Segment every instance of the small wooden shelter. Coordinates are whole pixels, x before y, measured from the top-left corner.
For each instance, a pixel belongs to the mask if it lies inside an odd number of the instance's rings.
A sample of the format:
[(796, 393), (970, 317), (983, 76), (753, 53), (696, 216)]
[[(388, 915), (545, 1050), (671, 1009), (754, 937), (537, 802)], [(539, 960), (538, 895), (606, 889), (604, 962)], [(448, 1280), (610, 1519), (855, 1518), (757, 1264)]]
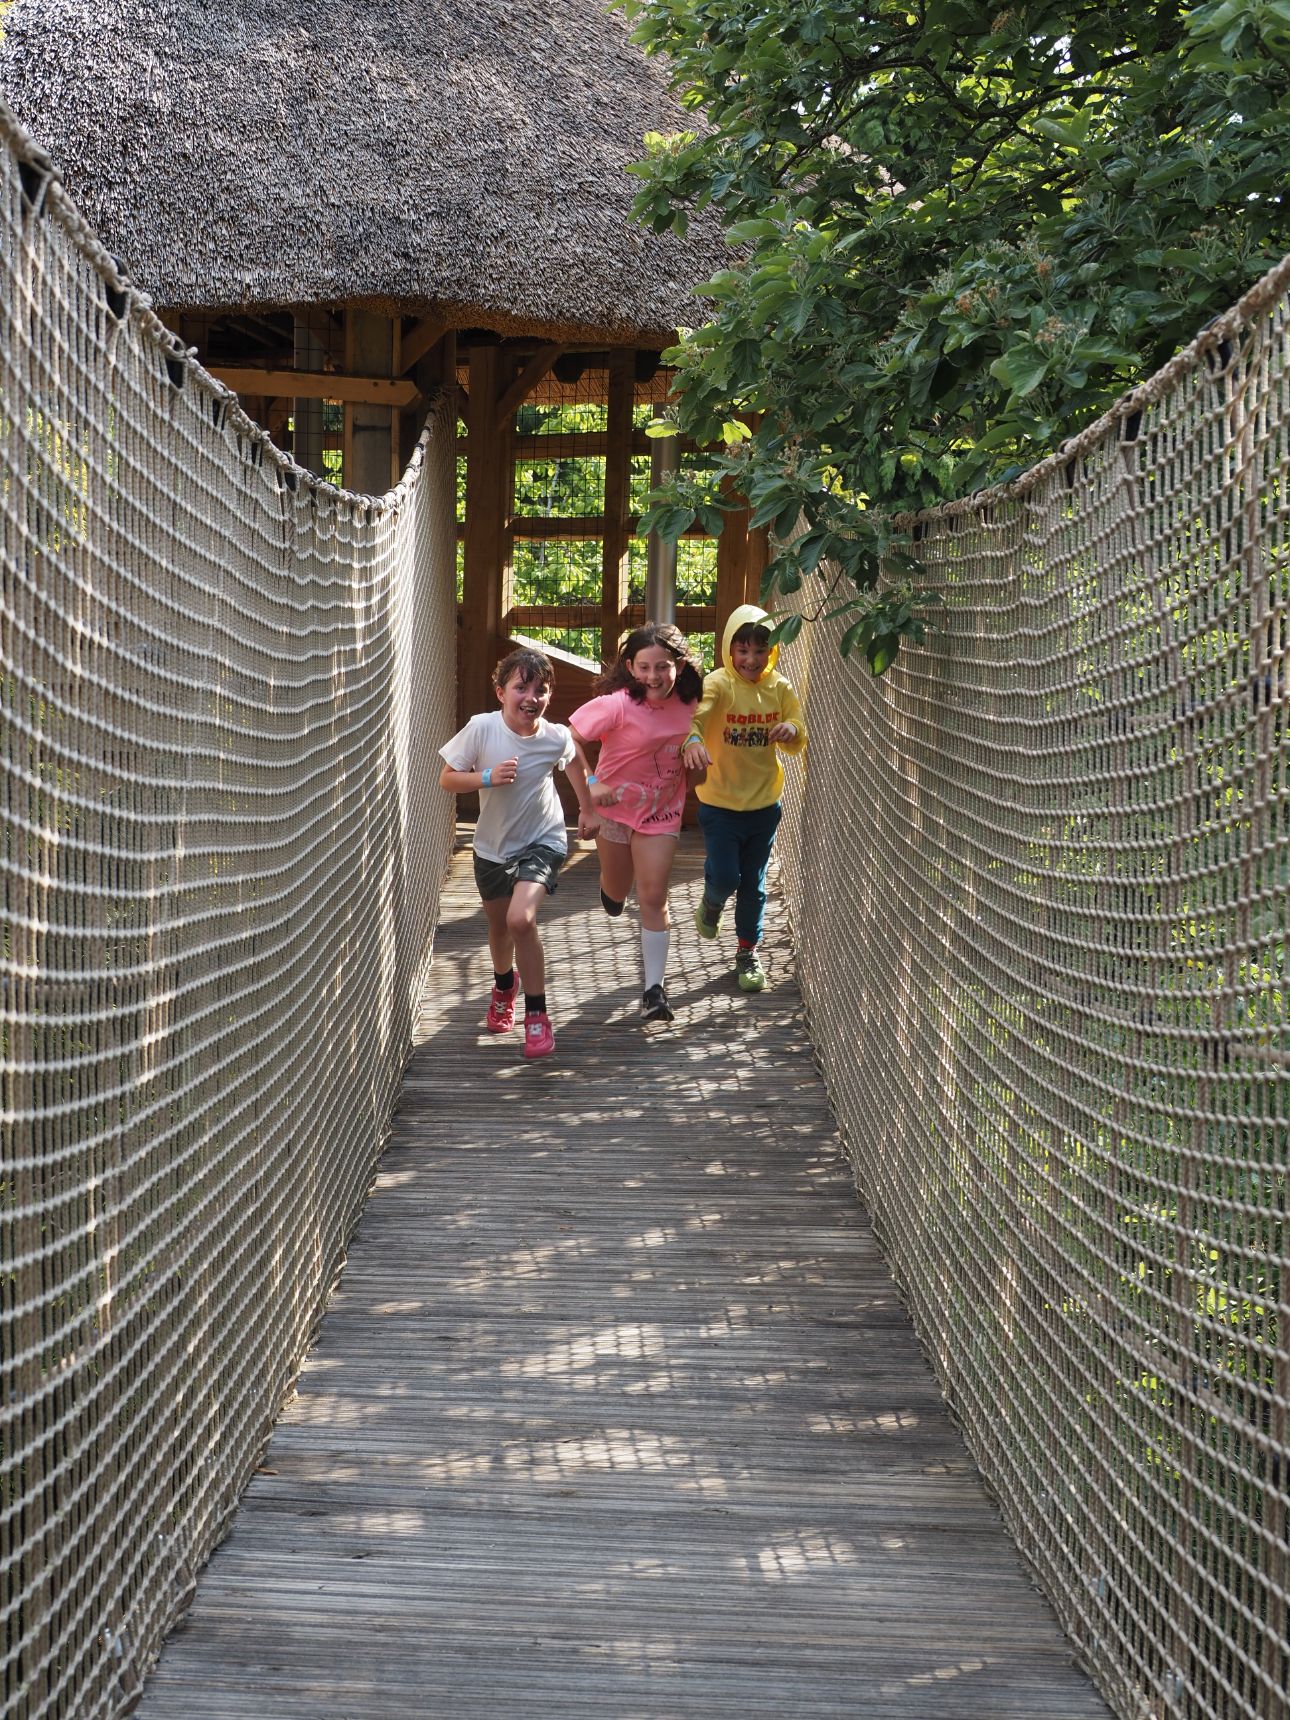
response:
[[(560, 709), (583, 695), (592, 667), (645, 612), (643, 591), (631, 585), (632, 475), (651, 454), (636, 409), (667, 397), (660, 353), (703, 312), (689, 290), (727, 256), (713, 229), (656, 237), (631, 223), (629, 163), (643, 154), (643, 134), (694, 126), (605, 0), (377, 0), (363, 8), (337, 0), (151, 0), (13, 0), (0, 44), (0, 89), (58, 165), (84, 213), (169, 323), (304, 467), (380, 494), (402, 473), (428, 403), (441, 389), (456, 391), (464, 480), (460, 680), (463, 711), (480, 706), (492, 666), (512, 638), (576, 626), (587, 646), (561, 667)], [(566, 602), (527, 603), (510, 576), (516, 542), (599, 541), (601, 588)], [(581, 458), (603, 466), (603, 505), (572, 520), (516, 512), (516, 461)], [(721, 537), (714, 584), (675, 614), (684, 629), (710, 634), (759, 581), (759, 550), (738, 521)], [(548, 437), (516, 432), (516, 411), (533, 403), (594, 406), (593, 426)]]

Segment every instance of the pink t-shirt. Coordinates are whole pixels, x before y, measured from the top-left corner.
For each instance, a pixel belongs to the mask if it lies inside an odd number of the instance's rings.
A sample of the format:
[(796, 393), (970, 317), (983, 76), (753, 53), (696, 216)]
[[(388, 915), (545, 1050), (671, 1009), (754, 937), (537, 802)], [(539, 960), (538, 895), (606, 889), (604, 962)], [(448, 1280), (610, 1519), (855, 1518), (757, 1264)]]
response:
[(620, 689), (588, 701), (573, 712), (568, 724), (581, 737), (603, 743), (595, 771), (599, 781), (617, 790), (616, 804), (605, 809), (607, 816), (643, 834), (674, 834), (680, 827), (685, 791), (684, 775), (680, 757), (681, 743), (687, 734), (695, 706), (672, 695), (660, 704), (633, 699), (626, 690)]

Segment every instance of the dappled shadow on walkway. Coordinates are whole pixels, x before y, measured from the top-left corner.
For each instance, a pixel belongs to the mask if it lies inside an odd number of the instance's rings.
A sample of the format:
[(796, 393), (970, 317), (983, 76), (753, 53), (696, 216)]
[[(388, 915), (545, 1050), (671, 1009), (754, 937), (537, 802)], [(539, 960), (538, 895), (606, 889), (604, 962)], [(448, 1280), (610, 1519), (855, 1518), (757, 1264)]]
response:
[(675, 876), (672, 1026), (640, 1026), (636, 917), (610, 923), (599, 910), (594, 852), (578, 850), (544, 919), (557, 1056), (526, 1065), (519, 1033), (499, 1041), (481, 1031), (490, 970), (466, 853), (455, 859), (416, 1051), (377, 1183), (319, 1338), (230, 1537), (204, 1574), (190, 1621), (168, 1644), (139, 1713), (154, 1720), (391, 1720), (397, 1716), (833, 1716), (1081, 1720), (1106, 1714), (1024, 1571), (944, 1409), (854, 1194), (810, 1051), (781, 923), (771, 917), (772, 991), (749, 999), (734, 986), (731, 942), (701, 943), (690, 924), (702, 854), (687, 833)]

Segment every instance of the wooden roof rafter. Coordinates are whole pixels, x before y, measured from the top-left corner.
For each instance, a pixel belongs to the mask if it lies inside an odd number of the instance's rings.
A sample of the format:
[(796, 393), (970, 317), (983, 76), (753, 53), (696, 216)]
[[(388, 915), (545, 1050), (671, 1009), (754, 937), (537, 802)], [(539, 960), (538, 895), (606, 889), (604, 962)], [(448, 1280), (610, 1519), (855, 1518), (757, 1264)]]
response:
[(566, 349), (565, 345), (553, 343), (541, 346), (523, 367), (519, 374), (503, 393), (497, 404), (497, 423), (499, 430), (505, 426), (518, 408), (547, 376)]
[(449, 330), (449, 325), (441, 318), (431, 315), (420, 318), (401, 338), (399, 364), (400, 374), (405, 374), (438, 343)]

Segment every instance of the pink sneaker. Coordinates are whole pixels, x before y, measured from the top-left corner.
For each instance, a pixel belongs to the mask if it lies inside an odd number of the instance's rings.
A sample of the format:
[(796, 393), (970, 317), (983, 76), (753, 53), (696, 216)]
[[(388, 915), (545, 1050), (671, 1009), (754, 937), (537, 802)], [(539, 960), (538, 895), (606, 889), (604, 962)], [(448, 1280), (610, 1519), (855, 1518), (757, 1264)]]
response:
[(555, 1049), (555, 1038), (549, 1018), (545, 1013), (536, 1013), (525, 1016), (525, 1033), (524, 1056), (529, 1059), (541, 1058), (552, 1054)]
[(486, 1017), (486, 1029), (492, 1033), (502, 1033), (511, 1031), (514, 1025), (515, 1015), (515, 1004), (518, 986), (513, 984), (509, 991), (500, 991), (495, 985), (492, 989)]

